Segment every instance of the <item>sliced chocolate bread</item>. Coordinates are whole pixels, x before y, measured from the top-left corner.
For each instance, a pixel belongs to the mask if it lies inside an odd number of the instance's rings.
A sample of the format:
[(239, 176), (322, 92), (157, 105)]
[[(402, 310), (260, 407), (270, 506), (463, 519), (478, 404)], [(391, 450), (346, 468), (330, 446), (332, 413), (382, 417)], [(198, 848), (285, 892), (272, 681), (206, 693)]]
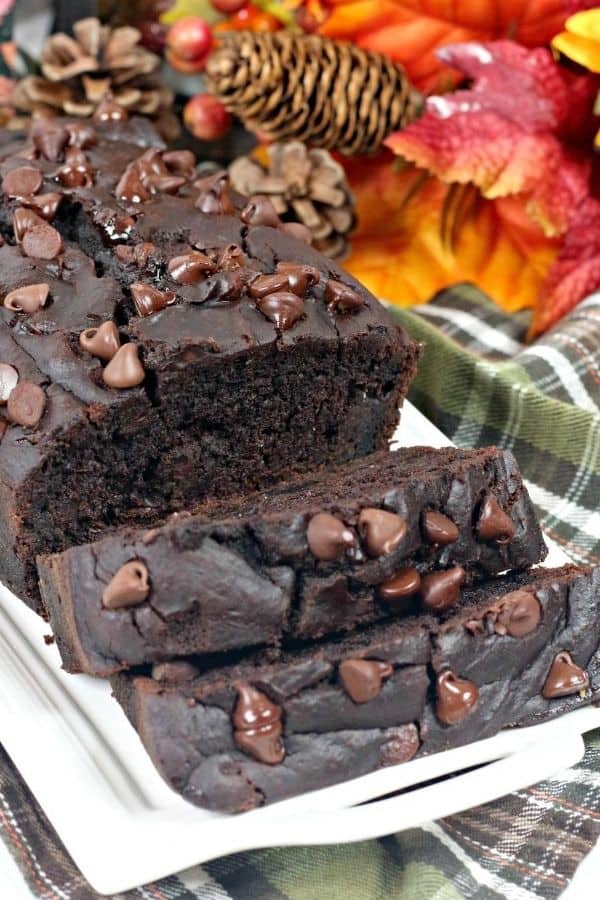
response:
[(42, 595), (66, 669), (106, 676), (122, 668), (190, 654), (208, 654), (260, 644), (275, 645), (297, 639), (316, 638), (393, 615), (408, 615), (422, 610), (440, 613), (458, 601), (463, 583), (510, 569), (521, 571), (544, 558), (546, 550), (534, 512), (512, 453), (496, 449), (466, 450), (417, 447), (360, 459), (307, 480), (298, 480), (236, 502), (215, 504), (197, 516), (181, 518), (149, 530), (120, 530), (90, 544), (38, 559)]
[(349, 637), (285, 653), (270, 663), (262, 656), (202, 672), (195, 660), (156, 664), (150, 674), (123, 673), (112, 677), (114, 691), (163, 779), (192, 803), (222, 812), (238, 812), (346, 780), (414, 757), (491, 736), (504, 727), (544, 720), (590, 702), (600, 694), (600, 570), (568, 567), (500, 578), (465, 592), (461, 606), (442, 622), (429, 616), (373, 627)]

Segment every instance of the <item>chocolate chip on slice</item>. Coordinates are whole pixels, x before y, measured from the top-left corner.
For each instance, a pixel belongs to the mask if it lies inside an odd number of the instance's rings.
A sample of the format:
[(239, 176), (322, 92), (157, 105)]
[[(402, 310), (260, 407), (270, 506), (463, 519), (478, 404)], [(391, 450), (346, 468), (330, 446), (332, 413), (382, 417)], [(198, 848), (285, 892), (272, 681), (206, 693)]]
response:
[(39, 153), (47, 160), (53, 162), (57, 162), (61, 157), (63, 151), (69, 140), (69, 134), (67, 128), (49, 119), (44, 119), (37, 122), (35, 122), (31, 130), (31, 138), (34, 146)]
[(304, 314), (304, 304), (302, 299), (295, 294), (288, 291), (279, 291), (261, 298), (257, 300), (257, 306), (261, 313), (268, 319), (278, 328), (282, 330), (289, 330)]
[(114, 575), (102, 593), (102, 604), (105, 608), (113, 610), (138, 605), (146, 600), (150, 592), (149, 573), (145, 564), (139, 560), (131, 560), (123, 565)]
[(152, 677), (155, 681), (179, 684), (185, 683), (191, 681), (199, 675), (200, 670), (192, 664), (183, 660), (178, 660), (154, 664), (152, 670)]
[(5, 405), (7, 402), (12, 392), (17, 385), (19, 380), (19, 376), (17, 370), (11, 365), (4, 363), (0, 363), (0, 405)]
[(346, 659), (339, 666), (339, 676), (345, 691), (355, 703), (365, 703), (375, 698), (380, 693), (383, 680), (393, 675), (393, 666), (387, 662), (362, 659)]
[(438, 511), (428, 510), (423, 513), (422, 520), (423, 531), (426, 539), (429, 543), (435, 546), (444, 546), (455, 542), (459, 536), (459, 531), (455, 523), (448, 517)]
[(63, 248), (63, 243), (61, 235), (55, 228), (50, 225), (44, 223), (27, 229), (24, 234), (22, 240), (22, 250), (25, 255), (29, 257), (47, 260), (52, 260), (59, 256)]
[(323, 561), (330, 561), (341, 558), (347, 551), (356, 545), (356, 538), (352, 530), (347, 527), (343, 521), (328, 513), (318, 513), (309, 520), (307, 531), (307, 543), (314, 556)]
[(397, 764), (408, 761), (414, 757), (420, 746), (419, 734), (416, 726), (412, 723), (408, 723), (398, 727), (388, 728), (385, 733), (386, 739), (382, 744), (380, 748), (380, 765), (384, 767)]
[(33, 314), (45, 306), (49, 293), (49, 283), (38, 283), (20, 287), (9, 292), (5, 297), (3, 303), (4, 307), (15, 312), (24, 312), (29, 314)]
[(542, 696), (546, 699), (552, 699), (576, 694), (582, 692), (586, 692), (589, 688), (589, 677), (586, 671), (576, 664), (568, 651), (562, 650), (555, 657), (542, 690)]
[(348, 312), (357, 310), (364, 305), (364, 299), (354, 290), (340, 281), (333, 279), (329, 279), (326, 284), (325, 291), (325, 297), (329, 308), (337, 312)]
[(172, 258), (168, 264), (168, 272), (171, 277), (176, 283), (189, 285), (198, 283), (209, 273), (215, 272), (216, 267), (214, 261), (203, 253), (198, 251), (192, 251)]
[(17, 208), (13, 215), (13, 230), (17, 243), (21, 243), (26, 232), (35, 226), (46, 224), (43, 218), (31, 209)]
[(110, 321), (106, 321), (97, 327), (87, 329), (81, 332), (79, 339), (80, 345), (85, 351), (98, 358), (108, 362), (113, 358), (119, 349), (120, 345), (120, 340), (118, 331), (114, 322)]
[(5, 195), (12, 198), (27, 196), (37, 193), (41, 189), (43, 182), (43, 177), (41, 172), (36, 168), (29, 166), (22, 166), (14, 169), (6, 174), (3, 179), (2, 188)]
[(34, 196), (21, 198), (21, 204), (32, 209), (42, 217), (45, 221), (50, 222), (55, 218), (59, 206), (63, 198), (63, 194), (56, 192), (48, 192), (50, 193), (39, 194)]
[(65, 129), (68, 135), (68, 142), (70, 146), (78, 147), (83, 150), (94, 146), (97, 142), (97, 133), (94, 127), (87, 122), (74, 122), (65, 124)]
[(251, 283), (248, 290), (251, 296), (255, 298), (261, 298), (270, 294), (288, 290), (288, 279), (284, 273), (278, 274), (270, 274), (258, 275)]
[(81, 149), (77, 147), (69, 147), (66, 152), (64, 165), (58, 171), (56, 176), (62, 185), (70, 188), (91, 186), (94, 181), (94, 172), (85, 155)]
[(279, 225), (280, 230), (288, 234), (292, 237), (306, 244), (312, 244), (312, 233), (308, 227), (301, 223), (297, 222), (283, 222)]
[(170, 172), (189, 178), (193, 177), (195, 173), (196, 161), (195, 154), (190, 150), (181, 149), (177, 150), (166, 151), (162, 153), (162, 159)]
[(378, 590), (379, 597), (394, 608), (402, 608), (406, 599), (414, 596), (419, 592), (421, 584), (421, 577), (417, 569), (410, 567), (406, 567), (401, 569), (388, 579), (379, 585)]
[(233, 737), (238, 747), (258, 761), (272, 766), (281, 763), (285, 755), (285, 751), (282, 741), (282, 708), (271, 701), (265, 694), (246, 682), (236, 684), (238, 697), (232, 718), (234, 728)]
[(359, 513), (358, 525), (359, 531), (366, 545), (367, 550), (372, 557), (377, 557), (391, 553), (397, 548), (404, 538), (407, 532), (407, 523), (403, 518), (396, 514), (388, 511), (375, 508), (365, 508)]
[(244, 253), (241, 247), (235, 243), (231, 243), (225, 247), (219, 255), (218, 262), (218, 268), (226, 270), (239, 269), (244, 265), (245, 261)]
[(534, 631), (541, 620), (542, 611), (540, 603), (534, 593), (530, 591), (519, 589), (504, 596), (498, 616), (498, 622), (510, 637), (520, 638)]
[(289, 289), (300, 296), (304, 296), (307, 290), (317, 284), (320, 280), (321, 276), (319, 270), (312, 266), (308, 265), (282, 261), (276, 264), (276, 272), (284, 274), (287, 278)]
[(420, 593), (423, 606), (427, 609), (437, 613), (447, 610), (459, 600), (460, 590), (465, 578), (465, 570), (460, 566), (455, 566), (446, 570), (431, 573), (422, 577)]
[(108, 122), (123, 121), (127, 121), (129, 116), (126, 110), (115, 101), (111, 94), (107, 94), (100, 102), (96, 108), (92, 118), (94, 123), (99, 124), (103, 124)]
[(507, 544), (512, 540), (516, 532), (516, 526), (508, 514), (502, 509), (494, 496), (490, 493), (484, 500), (481, 506), (476, 527), (477, 536), (483, 541), (493, 541), (499, 544)]
[(139, 358), (138, 344), (128, 343), (120, 347), (103, 371), (103, 380), (111, 388), (124, 389), (134, 387), (142, 383), (145, 377), (145, 372)]
[(42, 388), (30, 381), (20, 381), (12, 391), (7, 402), (7, 416), (10, 421), (21, 426), (31, 428), (38, 424), (44, 412), (46, 404), (46, 395)]
[(141, 203), (150, 199), (151, 195), (150, 191), (144, 184), (137, 169), (134, 164), (129, 164), (124, 171), (115, 188), (115, 196), (120, 200), (130, 203)]
[(458, 676), (452, 670), (448, 669), (438, 675), (436, 687), (437, 698), (436, 703), (436, 715), (439, 721), (447, 725), (455, 725), (467, 718), (479, 700), (479, 690), (476, 684)]
[(270, 199), (265, 195), (258, 195), (252, 196), (240, 214), (241, 221), (248, 225), (278, 227), (281, 223), (280, 219)]
[(161, 291), (148, 284), (138, 282), (130, 285), (131, 292), (137, 312), (142, 317), (146, 317), (164, 309), (175, 301), (177, 296), (174, 292), (169, 290)]

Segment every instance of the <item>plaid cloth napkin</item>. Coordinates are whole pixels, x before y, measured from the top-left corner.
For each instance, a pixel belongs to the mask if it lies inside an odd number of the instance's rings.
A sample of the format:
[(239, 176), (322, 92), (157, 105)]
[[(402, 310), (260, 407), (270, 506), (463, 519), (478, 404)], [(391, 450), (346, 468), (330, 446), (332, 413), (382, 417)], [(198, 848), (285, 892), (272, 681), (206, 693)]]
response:
[[(546, 530), (575, 560), (600, 562), (600, 294), (587, 299), (555, 330), (532, 346), (523, 346), (527, 315), (507, 316), (470, 285), (462, 285), (441, 293), (426, 307), (396, 313), (413, 335), (426, 343), (425, 355), (410, 399), (460, 446), (494, 443), (515, 450)], [(272, 849), (229, 856), (122, 896), (160, 900), (410, 900), (547, 900), (561, 895), (578, 866), (600, 836), (600, 734), (588, 735), (586, 756), (579, 765), (529, 789), (428, 826), (368, 842), (317, 848)], [(50, 900), (89, 900), (97, 896), (74, 867), (54, 831), (6, 755), (0, 750), (0, 831), (33, 896)]]

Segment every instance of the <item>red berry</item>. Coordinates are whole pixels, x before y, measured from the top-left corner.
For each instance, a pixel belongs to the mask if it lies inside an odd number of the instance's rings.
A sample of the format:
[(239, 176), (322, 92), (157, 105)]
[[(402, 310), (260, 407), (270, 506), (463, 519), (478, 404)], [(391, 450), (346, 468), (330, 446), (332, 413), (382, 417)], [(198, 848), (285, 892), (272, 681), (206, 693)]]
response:
[(207, 56), (212, 46), (212, 32), (206, 21), (198, 16), (186, 16), (174, 23), (167, 35), (167, 45), (173, 56), (185, 62), (198, 62)]
[(211, 4), (216, 11), (226, 15), (238, 12), (246, 3), (246, 0), (211, 0)]
[(230, 114), (219, 100), (209, 94), (198, 94), (190, 99), (185, 106), (183, 112), (184, 122), (187, 128), (196, 138), (206, 141), (212, 141), (217, 140), (225, 136), (231, 128), (232, 120)]

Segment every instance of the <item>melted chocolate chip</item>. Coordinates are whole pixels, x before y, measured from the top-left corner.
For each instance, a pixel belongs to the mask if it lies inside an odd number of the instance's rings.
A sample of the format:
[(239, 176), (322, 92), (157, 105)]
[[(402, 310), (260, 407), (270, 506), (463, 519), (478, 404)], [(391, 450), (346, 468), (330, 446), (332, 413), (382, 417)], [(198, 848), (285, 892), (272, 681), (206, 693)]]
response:
[(63, 198), (63, 194), (56, 192), (48, 192), (50, 193), (39, 194), (34, 196), (21, 198), (21, 204), (32, 209), (42, 217), (45, 221), (50, 222), (55, 218), (59, 206)]
[(459, 536), (459, 530), (453, 521), (448, 517), (438, 511), (428, 510), (423, 513), (422, 522), (423, 532), (427, 541), (434, 546), (444, 546), (455, 542)]
[(415, 596), (419, 591), (421, 584), (421, 576), (415, 568), (409, 567), (401, 569), (390, 578), (379, 585), (378, 590), (379, 597), (394, 608), (401, 608), (405, 605), (404, 601), (408, 598)]
[(178, 660), (154, 664), (152, 671), (152, 678), (158, 682), (167, 682), (177, 684), (185, 683), (194, 680), (198, 675), (200, 670), (192, 664), (183, 660)]
[(368, 702), (378, 696), (381, 690), (383, 680), (393, 674), (393, 667), (390, 663), (363, 659), (346, 659), (339, 665), (339, 676), (345, 691), (352, 700), (358, 704)]
[(233, 737), (238, 747), (258, 761), (272, 766), (281, 763), (285, 755), (285, 750), (281, 739), (282, 733), (282, 709), (274, 703), (263, 693), (247, 683), (237, 684), (238, 699), (232, 717), (234, 729)]
[(478, 537), (483, 541), (493, 541), (499, 544), (509, 543), (514, 537), (516, 530), (516, 526), (508, 514), (502, 510), (494, 496), (490, 494), (484, 500), (481, 507), (476, 527)]
[(21, 312), (32, 314), (39, 311), (46, 303), (49, 293), (49, 287), (48, 283), (38, 283), (17, 288), (11, 291), (5, 296), (3, 304), (5, 308), (15, 312)]
[(196, 164), (196, 158), (193, 152), (189, 150), (182, 149), (162, 152), (162, 157), (163, 161), (171, 173), (183, 176), (188, 179), (194, 176)]
[(0, 405), (5, 405), (7, 402), (12, 392), (17, 385), (19, 380), (19, 376), (17, 370), (11, 365), (4, 363), (0, 363)]
[(408, 761), (414, 757), (418, 750), (420, 745), (418, 729), (412, 722), (398, 727), (387, 729), (385, 742), (380, 746), (380, 765), (383, 767), (394, 765)]
[(589, 687), (589, 677), (587, 672), (577, 665), (573, 660), (569, 652), (563, 650), (558, 653), (554, 659), (542, 690), (542, 696), (546, 699), (551, 699), (568, 696), (587, 691)]
[(422, 577), (420, 593), (423, 606), (427, 609), (437, 613), (447, 610), (458, 601), (460, 594), (460, 588), (465, 578), (465, 571), (460, 565), (447, 570), (431, 573)]
[(30, 209), (18, 208), (13, 215), (13, 230), (17, 243), (21, 243), (25, 233), (33, 227), (45, 224), (44, 219)]
[(66, 127), (47, 119), (38, 122), (34, 122), (30, 133), (33, 144), (37, 151), (47, 160), (53, 162), (57, 162), (61, 157), (64, 149), (68, 142), (69, 135)]
[(30, 381), (20, 381), (10, 394), (7, 404), (7, 416), (10, 421), (21, 426), (31, 428), (38, 424), (44, 412), (46, 404), (46, 395), (42, 388)]
[(541, 619), (541, 604), (533, 592), (524, 590), (517, 590), (504, 596), (498, 618), (498, 622), (510, 637), (520, 638), (534, 631), (537, 627)]
[(208, 256), (198, 251), (191, 251), (187, 253), (173, 258), (168, 262), (168, 273), (175, 282), (179, 284), (195, 284), (202, 280), (208, 273), (214, 272), (216, 267), (214, 262)]
[(81, 149), (77, 147), (69, 147), (66, 152), (64, 165), (59, 169), (56, 176), (62, 185), (70, 188), (91, 186), (94, 182), (94, 173), (92, 168)]
[(120, 200), (131, 203), (141, 203), (151, 198), (151, 192), (144, 184), (134, 162), (128, 165), (118, 182), (115, 189), (115, 196)]
[(137, 312), (142, 317), (147, 317), (165, 308), (176, 300), (176, 296), (175, 292), (169, 290), (161, 291), (148, 284), (138, 282), (130, 285), (131, 292)]
[(476, 684), (466, 679), (461, 678), (449, 669), (440, 674), (437, 679), (436, 692), (437, 692), (436, 715), (440, 722), (447, 725), (455, 725), (467, 718), (479, 700), (479, 690)]
[(312, 266), (283, 261), (276, 264), (276, 272), (285, 274), (289, 286), (289, 290), (303, 297), (308, 289), (318, 283), (320, 279), (320, 271)]
[(241, 212), (240, 217), (241, 221), (248, 225), (278, 227), (281, 223), (278, 215), (272, 203), (266, 195), (254, 195), (248, 202)]
[(356, 291), (339, 281), (333, 279), (329, 279), (326, 284), (325, 291), (325, 297), (329, 308), (337, 312), (349, 312), (357, 310), (364, 305), (364, 300)]
[(142, 383), (145, 377), (145, 372), (139, 358), (139, 353), (137, 345), (132, 343), (128, 343), (120, 347), (103, 371), (103, 380), (111, 388), (124, 389), (134, 387)]
[(127, 111), (117, 103), (111, 95), (107, 94), (97, 106), (92, 118), (95, 123), (100, 124), (110, 122), (123, 121), (127, 121), (129, 117)]
[(205, 214), (210, 215), (221, 215), (232, 214), (234, 210), (229, 191), (229, 177), (227, 172), (222, 171), (213, 175), (195, 182), (193, 185), (200, 188), (200, 193), (195, 202), (195, 207)]
[(52, 260), (57, 258), (62, 251), (63, 247), (62, 237), (58, 231), (50, 225), (44, 223), (39, 225), (35, 225), (25, 231), (21, 244), (23, 253), (29, 257), (47, 260)]
[(74, 122), (65, 124), (65, 129), (68, 135), (68, 142), (70, 146), (78, 147), (83, 150), (93, 146), (98, 142), (97, 133), (94, 127), (87, 122)]
[(115, 574), (102, 593), (102, 605), (106, 608), (112, 610), (139, 605), (145, 601), (149, 595), (150, 589), (148, 570), (145, 564), (138, 560), (132, 560), (123, 565)]
[(354, 533), (339, 519), (328, 513), (319, 513), (311, 518), (307, 530), (307, 540), (310, 550), (317, 559), (324, 561), (330, 561), (341, 558), (347, 551), (356, 545), (356, 539)]
[(5, 195), (12, 198), (18, 198), (35, 194), (41, 189), (43, 182), (43, 177), (41, 172), (36, 168), (28, 166), (23, 166), (12, 170), (5, 175), (2, 184), (2, 188)]
[(226, 246), (220, 254), (218, 258), (218, 268), (224, 270), (238, 269), (244, 265), (245, 261), (244, 252), (240, 246), (232, 243)]
[(359, 531), (366, 545), (367, 550), (372, 557), (378, 557), (393, 552), (403, 540), (407, 532), (407, 523), (403, 518), (396, 514), (388, 511), (375, 508), (365, 508), (360, 512), (358, 522)]
[(289, 330), (304, 314), (304, 304), (301, 298), (291, 292), (285, 291), (279, 291), (261, 298), (257, 300), (257, 306), (261, 313), (268, 319), (278, 328), (282, 330)]
[(118, 331), (115, 323), (111, 321), (107, 321), (97, 327), (87, 329), (81, 333), (79, 339), (80, 345), (85, 351), (98, 358), (108, 362), (113, 358), (119, 349), (120, 345), (120, 340)]

